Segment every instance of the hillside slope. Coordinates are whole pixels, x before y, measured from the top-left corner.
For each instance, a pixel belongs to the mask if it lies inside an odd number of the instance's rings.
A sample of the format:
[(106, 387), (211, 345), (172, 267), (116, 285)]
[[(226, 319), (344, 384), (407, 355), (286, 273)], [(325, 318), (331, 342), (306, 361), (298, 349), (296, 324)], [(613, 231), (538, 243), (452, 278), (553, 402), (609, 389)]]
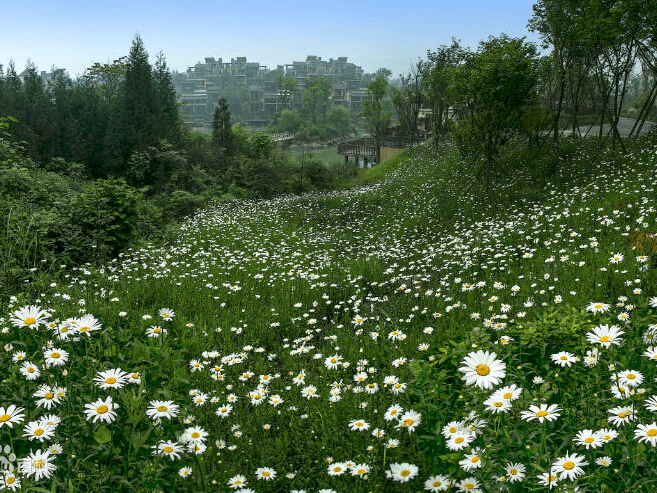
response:
[[(486, 205), (472, 170), (457, 161), (454, 149), (417, 148), (381, 183), (351, 190), (266, 201), (221, 204), (190, 217), (169, 246), (131, 251), (101, 268), (76, 269), (43, 289), (39, 299), (15, 299), (5, 314), (2, 404), (14, 453), (19, 459), (57, 445), (37, 470), (23, 468), (23, 484), (57, 482), (80, 491), (171, 491), (212, 491), (248, 487), (255, 491), (442, 491), (448, 483), (463, 491), (491, 491), (508, 482), (513, 491), (532, 491), (546, 482), (538, 475), (553, 469), (557, 481), (570, 484), (583, 465), (586, 476), (573, 483), (586, 488), (637, 488), (657, 478), (646, 462), (654, 457), (655, 402), (644, 407), (645, 398), (656, 393), (650, 343), (657, 334), (657, 294), (654, 264), (656, 222), (654, 156), (657, 148), (647, 144), (622, 160), (603, 155), (596, 164), (583, 152), (557, 167), (551, 185), (522, 196), (532, 185), (530, 176), (520, 169), (499, 181), (497, 206)], [(619, 437), (599, 452), (572, 441), (577, 433), (603, 428), (618, 429)], [(537, 425), (523, 414), (542, 402), (560, 407)], [(619, 327), (608, 345), (587, 336), (595, 327)], [(604, 454), (622, 472), (622, 479), (595, 461)], [(623, 419), (606, 421), (616, 406), (634, 407)], [(637, 424), (645, 424), (642, 443), (632, 433)], [(514, 395), (508, 399), (491, 392), (503, 386)]]

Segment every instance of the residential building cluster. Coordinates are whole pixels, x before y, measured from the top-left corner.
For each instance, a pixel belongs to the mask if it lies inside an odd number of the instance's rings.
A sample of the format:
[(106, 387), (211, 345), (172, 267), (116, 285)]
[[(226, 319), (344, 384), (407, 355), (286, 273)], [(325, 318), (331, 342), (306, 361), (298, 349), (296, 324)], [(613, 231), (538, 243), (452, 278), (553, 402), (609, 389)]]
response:
[[(360, 113), (367, 93), (363, 79), (364, 74), (362, 68), (348, 61), (346, 56), (323, 61), (319, 56), (308, 56), (305, 61), (278, 66), (271, 70), (257, 62), (248, 62), (245, 56), (234, 58), (229, 62), (224, 62), (221, 58), (207, 57), (204, 63), (199, 62), (174, 78), (179, 100), (182, 104), (180, 114), (186, 124), (193, 127), (206, 127), (211, 125), (215, 108), (220, 98), (225, 96), (228, 101), (235, 119), (253, 127), (264, 126), (273, 119), (278, 112), (286, 107), (299, 109), (303, 106), (302, 97), (308, 80), (323, 77), (330, 77), (332, 81), (332, 93), (329, 104), (345, 106), (353, 116)], [(296, 91), (290, 96), (284, 93), (277, 81), (279, 76), (297, 80)]]

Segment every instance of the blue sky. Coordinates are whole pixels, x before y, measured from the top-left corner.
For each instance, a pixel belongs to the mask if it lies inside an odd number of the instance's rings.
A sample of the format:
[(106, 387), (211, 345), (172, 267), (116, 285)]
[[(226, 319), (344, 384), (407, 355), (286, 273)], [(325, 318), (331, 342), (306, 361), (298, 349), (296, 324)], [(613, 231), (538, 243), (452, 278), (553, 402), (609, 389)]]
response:
[(49, 70), (53, 65), (67, 69), (74, 77), (95, 62), (106, 62), (128, 54), (134, 35), (140, 33), (152, 61), (161, 49), (170, 68), (181, 71), (210, 55), (228, 61), (238, 55), (270, 67), (304, 59), (310, 54), (326, 59), (345, 56), (369, 73), (386, 66), (397, 76), (420, 58), (425, 59), (427, 50), (451, 42), (452, 36), (461, 39), (464, 45), (475, 48), (480, 40), (504, 32), (511, 36), (526, 36), (533, 41), (538, 38), (527, 31), (526, 24), (532, 13), (533, 0), (388, 1), (336, 0), (329, 2), (286, 0), (253, 1), (233, 0), (160, 1), (150, 0), (24, 0), (20, 1), (0, 0), (2, 23), (0, 39), (0, 63), (6, 67), (11, 58), (20, 72), (29, 58), (41, 70)]

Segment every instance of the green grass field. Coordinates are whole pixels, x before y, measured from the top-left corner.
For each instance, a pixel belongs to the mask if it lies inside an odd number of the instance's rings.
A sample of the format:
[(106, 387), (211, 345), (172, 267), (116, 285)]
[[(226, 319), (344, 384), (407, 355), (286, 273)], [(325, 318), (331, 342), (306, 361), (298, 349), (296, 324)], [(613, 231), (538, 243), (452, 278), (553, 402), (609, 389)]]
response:
[(232, 202), (204, 210), (187, 219), (170, 245), (130, 250), (106, 265), (72, 269), (33, 288), (34, 296), (19, 295), (1, 312), (3, 345), (0, 422), (6, 489), (28, 491), (162, 491), (321, 492), (512, 491), (650, 492), (656, 490), (657, 328), (655, 146), (646, 142), (621, 158), (602, 151), (595, 160), (585, 147), (556, 163), (546, 183), (537, 182), (531, 166), (510, 166), (496, 181), (494, 201), (488, 202), (471, 166), (461, 163), (453, 146), (420, 146), (357, 176), (352, 189), (256, 202)]

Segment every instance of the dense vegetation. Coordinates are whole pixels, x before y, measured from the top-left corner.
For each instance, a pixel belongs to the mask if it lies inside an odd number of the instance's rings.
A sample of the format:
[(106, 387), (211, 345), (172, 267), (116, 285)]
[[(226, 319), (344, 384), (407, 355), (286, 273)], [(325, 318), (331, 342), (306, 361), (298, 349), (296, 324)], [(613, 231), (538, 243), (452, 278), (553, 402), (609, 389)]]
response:
[[(157, 241), (166, 236), (167, 229), (209, 201), (224, 201), (239, 198), (267, 198), (282, 194), (326, 189), (335, 185), (335, 176), (315, 158), (295, 159), (281, 152), (263, 132), (247, 133), (241, 126), (232, 124), (230, 108), (224, 100), (212, 135), (186, 132), (180, 125), (176, 97), (164, 57), (161, 53), (151, 68), (141, 39), (137, 35), (128, 56), (109, 64), (96, 64), (76, 80), (71, 80), (63, 70), (55, 71), (51, 80), (45, 81), (34, 66), (28, 65), (22, 81), (12, 66), (0, 74), (0, 212), (3, 233), (0, 238), (0, 297), (5, 298), (19, 289), (23, 281), (32, 277), (31, 269), (48, 265), (55, 269), (61, 264), (78, 264), (108, 260), (124, 249), (146, 239)], [(318, 103), (318, 111), (331, 127), (345, 129), (344, 115), (338, 109), (322, 110)]]
[[(32, 294), (15, 297), (4, 314), (4, 342), (8, 357), (3, 360), (3, 411), (14, 428), (5, 428), (18, 458), (28, 458), (17, 477), (24, 486), (67, 487), (77, 491), (216, 491), (240, 484), (256, 491), (415, 491), (453, 484), (458, 491), (494, 491), (505, 485), (512, 491), (548, 491), (546, 473), (552, 470), (557, 483), (587, 491), (649, 491), (655, 476), (650, 430), (654, 429), (654, 370), (652, 339), (655, 335), (655, 207), (654, 139), (635, 143), (625, 157), (605, 149), (594, 159), (596, 143), (563, 144), (528, 167), (519, 153), (504, 155), (511, 172), (492, 181), (492, 193), (507, 199), (488, 205), (484, 183), (471, 187), (477, 172), (460, 159), (455, 145), (421, 146), (399, 159), (383, 181), (360, 189), (258, 201), (229, 202), (205, 209), (188, 219), (166, 245), (128, 251), (109, 263), (65, 270), (27, 285)], [(480, 350), (488, 352), (495, 388), (462, 381), (468, 362)], [(536, 417), (541, 404), (550, 405), (549, 419), (536, 425)], [(571, 460), (578, 465), (572, 481), (563, 474)], [(40, 477), (24, 465), (43, 460)], [(594, 336), (612, 326), (613, 340)], [(513, 398), (501, 397), (501, 384)]]
[[(571, 2), (539, 0), (531, 23), (553, 47), (552, 58), (540, 59), (531, 43), (503, 35), (483, 41), (475, 53), (455, 44), (436, 50), (390, 95), (385, 72), (372, 81), (364, 116), (373, 134), (384, 131), (394, 108), (403, 129), (410, 133), (418, 104), (432, 103), (435, 138), (345, 182), (318, 163), (289, 161), (266, 135), (230, 124), (230, 104), (219, 102), (211, 135), (187, 135), (167, 121), (155, 68), (148, 67), (138, 37), (116, 81), (113, 105), (128, 97), (133, 83), (150, 95), (132, 107), (116, 106), (98, 144), (103, 150), (90, 161), (43, 153), (44, 132), (30, 133), (29, 112), (0, 121), (0, 210), (5, 220), (0, 245), (4, 294), (0, 323), (6, 358), (0, 359), (0, 430), (3, 434), (1, 488), (16, 491), (260, 491), (321, 493), (410, 491), (543, 491), (578, 492), (654, 491), (657, 442), (657, 284), (656, 133), (626, 138), (617, 129), (621, 114), (633, 109), (624, 99), (633, 69), (624, 64), (630, 51), (644, 63), (645, 88), (636, 94), (638, 123), (651, 115), (656, 82), (654, 68), (655, 38), (647, 23), (656, 15), (646, 2)], [(591, 138), (561, 135), (564, 112), (577, 125), (586, 99), (576, 88), (580, 79), (596, 85), (593, 116), (610, 124)], [(597, 20), (579, 44), (566, 44), (569, 25)], [(558, 52), (581, 55), (585, 46), (591, 65), (565, 65)], [(169, 214), (183, 221), (162, 235)], [(347, 184), (361, 186), (325, 191), (320, 188)], [(91, 93), (109, 90), (96, 80)], [(318, 122), (323, 108), (318, 99), (314, 117)], [(53, 104), (53, 95), (43, 97), (43, 108)]]

